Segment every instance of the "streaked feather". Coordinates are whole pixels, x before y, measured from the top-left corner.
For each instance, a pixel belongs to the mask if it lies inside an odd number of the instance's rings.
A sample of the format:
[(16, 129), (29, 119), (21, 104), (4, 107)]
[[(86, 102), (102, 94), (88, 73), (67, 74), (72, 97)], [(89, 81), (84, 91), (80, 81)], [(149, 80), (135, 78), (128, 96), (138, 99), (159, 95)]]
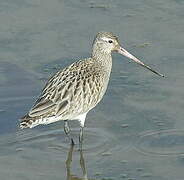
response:
[(106, 90), (108, 83), (110, 75), (112, 64), (112, 60), (111, 53), (105, 53), (108, 51), (104, 51), (98, 42), (102, 36), (105, 36), (115, 40), (118, 40), (112, 33), (102, 32), (97, 35), (93, 45), (92, 57), (87, 59), (82, 60), (75, 62), (69, 66), (58, 72), (50, 78), (46, 84), (37, 100), (27, 115), (24, 116), (20, 125), (23, 128), (29, 127), (33, 127), (40, 124), (46, 124), (54, 122), (59, 120), (74, 119), (78, 117), (83, 114), (85, 114), (94, 107), (102, 98)]
[[(88, 111), (92, 108), (98, 103), (100, 99), (98, 99), (101, 93), (100, 87), (102, 87), (104, 83), (106, 74), (102, 73), (102, 69), (95, 66), (91, 58), (83, 60), (74, 63), (68, 67), (58, 72), (52, 77), (48, 81), (43, 89), (41, 94), (31, 109), (28, 114), (29, 118), (39, 119), (38, 123), (41, 123), (42, 119), (51, 117), (55, 116), (60, 118), (61, 120), (67, 119), (65, 118), (77, 116)], [(31, 119), (32, 122), (37, 121)], [(101, 74), (101, 76), (98, 75)]]

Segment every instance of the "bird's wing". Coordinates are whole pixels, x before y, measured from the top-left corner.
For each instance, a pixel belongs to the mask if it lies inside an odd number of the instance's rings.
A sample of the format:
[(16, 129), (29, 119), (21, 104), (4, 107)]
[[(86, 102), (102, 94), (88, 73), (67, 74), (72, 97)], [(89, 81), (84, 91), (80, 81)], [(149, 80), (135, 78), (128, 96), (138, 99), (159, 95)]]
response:
[[(78, 83), (81, 79), (83, 74), (82, 71), (91, 71), (86, 69), (85, 64), (83, 61), (78, 61), (69, 66), (62, 70), (58, 72), (53, 76), (51, 77), (43, 89), (41, 94), (36, 102), (29, 112), (29, 116), (32, 117), (43, 116), (47, 114), (52, 115), (59, 115), (61, 114), (68, 109), (70, 105), (69, 101), (72, 95), (72, 91), (74, 91)], [(83, 73), (87, 75), (89, 73)]]

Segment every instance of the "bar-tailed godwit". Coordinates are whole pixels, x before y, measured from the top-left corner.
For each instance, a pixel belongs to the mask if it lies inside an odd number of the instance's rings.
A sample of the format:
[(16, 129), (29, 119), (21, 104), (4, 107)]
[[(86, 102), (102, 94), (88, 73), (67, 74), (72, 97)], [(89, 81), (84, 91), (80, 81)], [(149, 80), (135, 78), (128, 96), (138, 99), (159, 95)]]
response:
[[(46, 84), (41, 93), (38, 99), (30, 110), (21, 120), (20, 127), (23, 128), (31, 128), (36, 126), (40, 124), (47, 124), (62, 120), (64, 121), (64, 130), (67, 135), (70, 136), (70, 129), (68, 124), (68, 120), (78, 120), (80, 124), (80, 133), (79, 138), (80, 148), (82, 148), (83, 135), (83, 131), (85, 123), (86, 116), (89, 111), (93, 108), (100, 102), (106, 91), (108, 84), (110, 76), (112, 65), (112, 59), (111, 52), (117, 52), (125, 56), (156, 74), (163, 77), (163, 75), (152, 69), (146, 65), (127, 51), (122, 47), (121, 47), (117, 37), (113, 33), (109, 32), (99, 32), (94, 39), (91, 56), (90, 58), (83, 59), (75, 62), (69, 66), (61, 70), (51, 77)], [(71, 137), (71, 142), (74, 143), (72, 139)]]

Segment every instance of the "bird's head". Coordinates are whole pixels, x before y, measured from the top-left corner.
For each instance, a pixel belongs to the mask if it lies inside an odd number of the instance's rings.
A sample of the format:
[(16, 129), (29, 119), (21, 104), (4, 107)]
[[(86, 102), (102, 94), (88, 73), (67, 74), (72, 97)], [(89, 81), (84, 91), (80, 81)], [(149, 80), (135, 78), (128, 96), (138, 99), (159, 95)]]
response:
[(98, 32), (96, 36), (93, 43), (93, 54), (95, 54), (95, 55), (100, 52), (99, 51), (105, 55), (106, 54), (110, 54), (114, 51), (117, 52), (122, 55), (127, 57), (135, 62), (140, 65), (148, 69), (154, 73), (160, 76), (164, 77), (164, 75), (159, 73), (151, 68), (147, 65), (146, 65), (137, 58), (131, 54), (121, 46), (118, 40), (117, 36), (116, 36), (111, 32)]
[(112, 51), (116, 51), (120, 46), (118, 40), (118, 39), (115, 35), (114, 36), (112, 32), (99, 32), (96, 36), (94, 40), (93, 47), (94, 51), (96, 49), (98, 49), (104, 53), (110, 54)]

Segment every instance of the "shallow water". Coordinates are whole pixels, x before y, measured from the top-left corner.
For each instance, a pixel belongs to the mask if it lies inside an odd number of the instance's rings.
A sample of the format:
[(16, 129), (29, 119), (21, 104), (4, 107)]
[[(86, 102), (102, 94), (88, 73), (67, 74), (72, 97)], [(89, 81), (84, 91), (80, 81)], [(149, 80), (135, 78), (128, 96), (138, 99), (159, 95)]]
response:
[[(98, 179), (153, 180), (184, 180), (184, 123), (183, 119), (184, 115), (183, 106), (184, 70), (183, 52), (184, 41), (183, 30), (184, 2), (180, 0), (165, 0), (151, 1), (141, 0), (137, 1), (105, 0), (81, 1), (67, 0), (0, 0), (0, 7), (0, 106), (0, 179), (7, 180), (43, 180), (60, 180), (74, 177), (82, 178), (85, 162), (88, 179)], [(37, 127), (33, 129), (19, 130), (18, 125), (18, 119), (25, 114), (35, 100), (49, 75), (61, 68), (80, 58), (89, 56), (92, 41), (96, 33), (101, 30), (112, 31), (119, 36), (120, 42), (131, 52), (145, 62), (167, 76), (166, 78), (161, 78), (134, 64), (119, 55), (113, 55), (113, 68), (108, 90), (102, 102), (87, 115), (83, 155), (78, 150), (78, 144), (74, 148), (73, 157), (68, 141), (63, 132), (63, 123), (59, 122), (46, 126)], [(78, 122), (72, 122), (72, 135), (77, 143), (78, 141)], [(67, 158), (74, 161), (66, 163)], [(80, 165), (80, 156), (84, 161)]]

